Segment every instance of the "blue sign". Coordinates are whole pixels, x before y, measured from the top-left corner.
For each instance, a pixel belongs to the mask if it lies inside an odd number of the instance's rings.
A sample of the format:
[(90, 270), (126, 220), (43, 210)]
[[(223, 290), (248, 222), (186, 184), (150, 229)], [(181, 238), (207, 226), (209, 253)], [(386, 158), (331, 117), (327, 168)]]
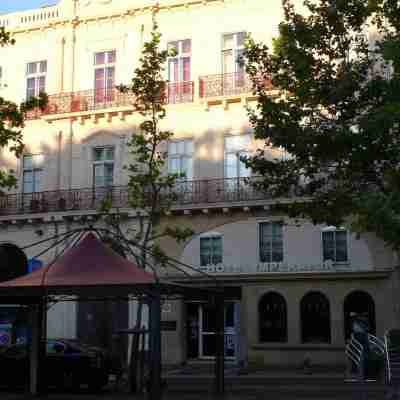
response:
[(37, 259), (33, 258), (28, 261), (28, 273), (34, 272), (35, 271), (43, 267), (43, 262)]

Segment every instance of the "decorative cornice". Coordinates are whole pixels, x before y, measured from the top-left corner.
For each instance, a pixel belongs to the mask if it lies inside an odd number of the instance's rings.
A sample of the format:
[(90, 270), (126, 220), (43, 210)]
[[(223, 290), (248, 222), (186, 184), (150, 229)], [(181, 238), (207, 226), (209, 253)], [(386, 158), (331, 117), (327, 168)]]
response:
[(226, 0), (188, 0), (184, 1), (177, 1), (176, 3), (164, 5), (159, 5), (158, 7), (152, 6), (147, 6), (129, 9), (122, 11), (118, 11), (110, 15), (87, 16), (81, 17), (77, 16), (73, 18), (63, 19), (56, 21), (50, 21), (49, 23), (38, 26), (33, 26), (24, 28), (8, 29), (13, 35), (42, 31), (48, 29), (54, 29), (59, 26), (63, 27), (70, 24), (75, 27), (82, 23), (95, 22), (106, 20), (110, 20), (129, 17), (129, 16), (133, 17), (137, 15), (142, 15), (148, 13), (150, 14), (154, 12), (171, 12), (179, 8), (189, 8), (193, 6), (206, 6), (210, 4), (224, 4)]

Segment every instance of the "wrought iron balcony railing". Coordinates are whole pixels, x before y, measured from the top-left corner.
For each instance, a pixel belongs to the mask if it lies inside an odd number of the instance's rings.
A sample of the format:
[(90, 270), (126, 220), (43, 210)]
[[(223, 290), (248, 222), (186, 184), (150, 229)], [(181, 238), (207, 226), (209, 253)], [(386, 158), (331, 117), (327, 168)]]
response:
[(228, 96), (248, 93), (252, 93), (252, 83), (247, 74), (242, 72), (240, 73), (229, 73), (225, 74), (211, 75), (203, 76), (199, 78), (199, 83), (200, 97), (203, 98), (223, 96)]
[[(17, 215), (35, 213), (99, 210), (105, 200), (109, 201), (113, 208), (129, 208), (129, 191), (127, 186), (115, 186), (111, 187), (104, 187), (51, 191), (21, 194), (12, 194), (0, 196), (0, 215)], [(177, 183), (171, 193), (165, 193), (169, 198), (173, 197), (173, 208), (205, 207), (225, 203), (242, 203), (266, 200), (271, 198), (268, 192), (257, 190), (252, 183), (258, 178), (238, 178), (203, 180), (184, 181)]]
[[(96, 90), (90, 90), (73, 92), (61, 93), (48, 96), (48, 106), (43, 110), (36, 109), (27, 113), (27, 119), (36, 119), (42, 116), (56, 114), (65, 114), (77, 112), (93, 111), (113, 108), (117, 107), (132, 106), (134, 97), (131, 93), (124, 93), (115, 88), (107, 89)], [(166, 97), (166, 103), (178, 103), (193, 102), (194, 86), (193, 81), (168, 83)]]
[[(235, 73), (231, 73), (203, 76), (199, 78), (199, 94), (200, 98), (209, 98), (223, 96), (232, 96), (252, 93), (253, 89), (253, 84), (249, 76), (244, 72), (239, 72)], [(272, 84), (270, 79), (263, 79), (262, 81), (266, 88), (273, 89)]]

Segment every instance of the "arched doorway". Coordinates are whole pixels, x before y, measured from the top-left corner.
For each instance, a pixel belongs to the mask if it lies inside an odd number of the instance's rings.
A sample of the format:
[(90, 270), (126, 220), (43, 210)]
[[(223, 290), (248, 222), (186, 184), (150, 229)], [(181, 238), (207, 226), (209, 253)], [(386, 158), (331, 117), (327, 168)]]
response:
[(302, 299), (300, 305), (301, 325), (302, 343), (331, 343), (331, 332), (330, 309), (329, 299), (324, 294), (315, 291), (307, 293)]
[(287, 342), (287, 307), (285, 298), (277, 292), (270, 292), (263, 295), (259, 303), (258, 311), (259, 321), (259, 338), (260, 342)]
[(351, 334), (352, 314), (360, 314), (365, 316), (368, 318), (370, 330), (370, 333), (375, 335), (376, 333), (375, 303), (371, 295), (364, 291), (358, 290), (353, 291), (347, 295), (344, 301), (343, 314), (344, 312), (344, 326), (345, 338), (346, 340), (350, 338)]

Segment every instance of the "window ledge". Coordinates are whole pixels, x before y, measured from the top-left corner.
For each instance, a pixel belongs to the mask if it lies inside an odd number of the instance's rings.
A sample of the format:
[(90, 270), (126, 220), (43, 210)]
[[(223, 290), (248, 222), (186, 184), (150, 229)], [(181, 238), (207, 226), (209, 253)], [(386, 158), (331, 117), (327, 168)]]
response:
[(296, 350), (300, 351), (307, 350), (317, 350), (340, 351), (344, 351), (344, 346), (339, 346), (326, 343), (318, 344), (298, 344), (292, 345), (294, 344), (280, 343), (258, 343), (252, 345), (251, 348), (255, 350)]

